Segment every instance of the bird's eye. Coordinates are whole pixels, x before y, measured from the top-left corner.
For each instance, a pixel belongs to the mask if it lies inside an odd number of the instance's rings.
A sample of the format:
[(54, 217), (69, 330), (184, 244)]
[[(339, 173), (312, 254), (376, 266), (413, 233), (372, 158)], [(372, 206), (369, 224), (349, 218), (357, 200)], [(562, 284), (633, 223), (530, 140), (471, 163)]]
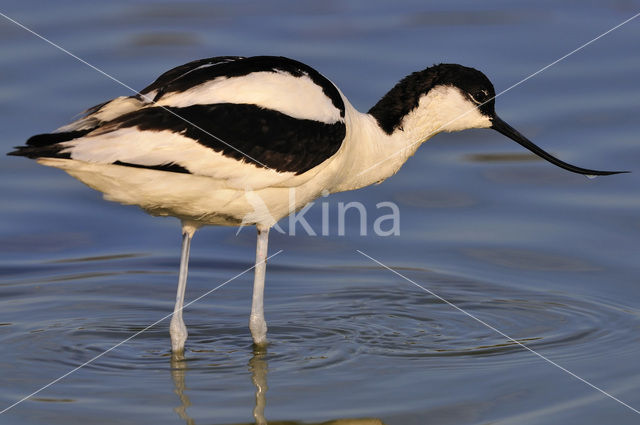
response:
[(478, 104), (482, 104), (488, 100), (488, 91), (486, 90), (479, 90), (472, 93), (470, 93), (470, 96), (473, 101)]

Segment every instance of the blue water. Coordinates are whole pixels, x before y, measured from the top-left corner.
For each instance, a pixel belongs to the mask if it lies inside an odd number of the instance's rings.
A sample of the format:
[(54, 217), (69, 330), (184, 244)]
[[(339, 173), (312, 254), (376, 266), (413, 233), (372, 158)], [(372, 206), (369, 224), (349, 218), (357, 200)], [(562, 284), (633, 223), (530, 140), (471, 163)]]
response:
[[(184, 315), (190, 334), (184, 359), (170, 357), (166, 320), (0, 415), (0, 424), (259, 423), (406, 424), (638, 424), (639, 415), (357, 252), (361, 251), (634, 408), (640, 410), (640, 248), (640, 150), (639, 21), (633, 21), (497, 98), (497, 110), (503, 119), (564, 160), (588, 168), (634, 170), (631, 174), (588, 180), (536, 159), (501, 135), (485, 130), (439, 135), (425, 144), (397, 175), (380, 185), (319, 200), (305, 217), (316, 231), (321, 228), (324, 202), (330, 214), (330, 236), (272, 234), (269, 252), (284, 251), (269, 262), (265, 305), (271, 344), (265, 352), (253, 352), (247, 326), (252, 278), (248, 272), (188, 307)], [(166, 69), (197, 58), (219, 55), (277, 54), (308, 62), (337, 84), (359, 110), (367, 110), (402, 76), (437, 62), (455, 62), (482, 69), (500, 92), (640, 11), (640, 2), (551, 2), (465, 1), (431, 4), (415, 1), (289, 2), (3, 1), (0, 11), (138, 90)], [(135, 207), (115, 205), (64, 173), (22, 158), (0, 156), (0, 383), (0, 410), (10, 405), (172, 312), (181, 239), (177, 219), (150, 217)], [(128, 91), (0, 16), (0, 120), (2, 153), (33, 135), (64, 125), (85, 108)], [(195, 235), (186, 301), (194, 299), (252, 266), (256, 234), (252, 229), (206, 228)], [(363, 202), (369, 213), (367, 227), (371, 230), (378, 202), (393, 201), (401, 208), (400, 236), (360, 236), (358, 216), (347, 216), (345, 236), (338, 235), (338, 202)]]

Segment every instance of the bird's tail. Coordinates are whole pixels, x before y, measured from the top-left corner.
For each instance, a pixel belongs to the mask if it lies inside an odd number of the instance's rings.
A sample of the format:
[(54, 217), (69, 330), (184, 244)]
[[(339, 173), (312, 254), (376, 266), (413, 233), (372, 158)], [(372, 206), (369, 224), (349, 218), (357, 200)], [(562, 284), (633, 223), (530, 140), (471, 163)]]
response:
[(70, 158), (70, 154), (66, 152), (61, 152), (67, 147), (60, 144), (83, 136), (94, 130), (94, 128), (88, 129), (64, 132), (58, 132), (35, 135), (28, 139), (24, 146), (16, 146), (13, 150), (6, 155), (19, 156), (24, 156), (32, 159), (45, 157), (52, 158)]

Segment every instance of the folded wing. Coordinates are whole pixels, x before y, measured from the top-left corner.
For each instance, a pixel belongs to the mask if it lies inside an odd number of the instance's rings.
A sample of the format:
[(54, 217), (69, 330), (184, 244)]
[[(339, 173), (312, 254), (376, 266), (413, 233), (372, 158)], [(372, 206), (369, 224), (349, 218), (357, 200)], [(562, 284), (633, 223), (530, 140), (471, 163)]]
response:
[(84, 117), (51, 133), (32, 137), (24, 146), (11, 153), (34, 158), (58, 158), (187, 173), (246, 184), (248, 180), (271, 184), (307, 172), (332, 157), (339, 149), (345, 137), (344, 104), (341, 95), (332, 83), (308, 66), (286, 58), (268, 57), (243, 58), (239, 57), (220, 57), (195, 61), (167, 71), (137, 96), (117, 98), (89, 109)]

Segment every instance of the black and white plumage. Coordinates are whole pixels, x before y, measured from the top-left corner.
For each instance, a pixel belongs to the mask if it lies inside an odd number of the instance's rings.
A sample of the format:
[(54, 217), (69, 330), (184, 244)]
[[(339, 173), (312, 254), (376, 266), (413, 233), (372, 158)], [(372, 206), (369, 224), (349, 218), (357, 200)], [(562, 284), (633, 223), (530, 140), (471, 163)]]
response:
[(485, 75), (474, 69), (452, 64), (440, 64), (412, 74), (401, 81), (365, 114), (357, 111), (335, 85), (311, 67), (288, 58), (263, 56), (246, 58), (226, 56), (199, 60), (169, 70), (135, 96), (119, 97), (89, 109), (82, 118), (51, 133), (34, 136), (10, 154), (32, 158), (45, 165), (61, 168), (91, 187), (104, 193), (106, 199), (139, 206), (152, 214), (176, 216), (183, 222), (183, 246), (176, 308), (171, 324), (172, 350), (182, 351), (187, 334), (182, 315), (190, 241), (195, 229), (204, 225), (255, 224), (259, 231), (250, 328), (255, 344), (265, 343), (266, 335), (262, 297), (264, 284), (268, 231), (276, 222), (324, 193), (351, 190), (379, 182), (394, 174), (422, 143), (438, 132), (455, 131), (471, 128), (492, 128), (506, 135), (543, 158), (565, 169), (584, 174), (603, 175), (616, 173), (579, 168), (563, 162), (545, 152), (497, 117), (494, 110), (494, 88)]

